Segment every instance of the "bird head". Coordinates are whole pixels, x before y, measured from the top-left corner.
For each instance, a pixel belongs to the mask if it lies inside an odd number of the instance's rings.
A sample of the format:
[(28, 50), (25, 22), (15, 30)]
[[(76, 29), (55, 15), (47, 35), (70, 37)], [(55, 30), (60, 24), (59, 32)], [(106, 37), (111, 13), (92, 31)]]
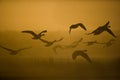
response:
[(42, 31), (45, 32), (47, 32), (47, 30)]

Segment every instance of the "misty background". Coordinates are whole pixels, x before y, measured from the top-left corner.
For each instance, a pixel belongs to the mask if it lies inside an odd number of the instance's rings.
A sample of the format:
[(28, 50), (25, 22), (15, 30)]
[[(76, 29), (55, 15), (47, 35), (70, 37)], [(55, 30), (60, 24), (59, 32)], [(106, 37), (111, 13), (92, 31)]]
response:
[[(69, 77), (73, 76), (73, 80), (77, 77), (88, 78), (96, 80), (97, 79), (103, 79), (114, 80), (118, 78), (119, 76), (119, 71), (118, 66), (119, 68), (120, 54), (120, 42), (119, 44), (120, 38), (120, 27), (119, 29), (120, 23), (119, 24), (120, 19), (120, 15), (119, 17), (120, 11), (119, 12), (120, 6), (120, 1), (118, 0), (103, 0), (105, 1), (97, 0), (49, 0), (51, 1), (45, 0), (20, 0), (16, 1), (12, 0), (13, 1), (5, 0), (0, 0), (0, 45), (13, 49), (17, 49), (27, 47), (32, 47), (32, 48), (22, 51), (19, 54), (15, 55), (9, 55), (9, 52), (1, 48), (0, 49), (0, 77), (32, 77), (30, 76), (37, 77), (44, 77), (46, 76), (51, 77), (51, 76), (55, 77), (55, 76), (64, 78), (66, 75), (69, 79)], [(100, 42), (106, 42), (111, 39), (114, 38), (106, 32), (104, 32), (101, 34), (96, 36), (90, 35), (86, 35), (86, 33), (88, 33), (92, 31), (98, 27), (105, 24), (108, 21), (110, 21), (111, 30), (114, 32), (117, 37), (115, 40), (113, 45), (109, 47), (102, 47), (105, 45), (94, 44), (96, 45), (88, 46), (82, 42), (96, 40)], [(49, 41), (50, 41), (64, 37), (64, 38), (61, 42), (56, 43), (49, 47), (45, 47), (43, 43), (39, 40), (33, 40), (31, 35), (22, 33), (20, 32), (24, 30), (32, 30), (37, 33), (41, 32), (42, 30), (46, 30), (48, 31), (44, 37), (43, 38)], [(87, 52), (93, 62), (93, 65), (89, 64), (86, 60), (81, 57), (79, 57), (75, 60), (76, 61), (72, 60), (72, 53), (76, 50), (83, 50), (85, 49), (89, 50)], [(55, 54), (52, 48), (56, 45), (59, 44), (64, 45), (68, 45), (75, 41), (80, 40), (78, 39), (83, 38), (83, 40), (78, 47), (74, 48), (66, 49), (62, 50), (57, 48), (58, 54)], [(87, 30), (87, 31), (78, 28), (74, 30), (73, 29), (70, 35), (69, 36), (68, 30), (69, 32), (69, 27), (73, 24), (79, 23), (79, 22), (84, 24), (86, 26)]]

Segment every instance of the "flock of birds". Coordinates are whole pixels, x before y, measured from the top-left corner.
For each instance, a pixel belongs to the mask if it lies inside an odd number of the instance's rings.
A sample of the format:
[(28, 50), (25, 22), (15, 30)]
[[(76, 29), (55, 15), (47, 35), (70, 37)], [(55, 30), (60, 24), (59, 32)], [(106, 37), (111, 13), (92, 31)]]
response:
[[(55, 43), (63, 40), (65, 38), (61, 38), (57, 40), (49, 41), (46, 40), (42, 38), (42, 37), (46, 35), (47, 31), (48, 30), (44, 30), (42, 31), (38, 34), (37, 34), (34, 32), (30, 30), (25, 30), (21, 32), (24, 33), (30, 34), (34, 37), (31, 38), (35, 40), (39, 40), (44, 43), (45, 43), (45, 47), (49, 47), (53, 45)], [(116, 36), (112, 31), (110, 28), (109, 24), (110, 22), (108, 21), (107, 23), (103, 25), (98, 27), (98, 28), (91, 32), (85, 35), (89, 35), (93, 34), (94, 35), (98, 35), (104, 32), (107, 32), (115, 38), (116, 38)], [(74, 42), (68, 45), (62, 45), (58, 44), (54, 46), (53, 47), (54, 52), (57, 53), (57, 48), (64, 49), (70, 48), (74, 48), (78, 46), (79, 44), (83, 39), (84, 38), (80, 38), (78, 41), (74, 41)], [(92, 63), (91, 59), (90, 58), (86, 52), (88, 51), (86, 50), (75, 50), (72, 54), (72, 59), (75, 60), (78, 56), (82, 56), (84, 58), (89, 62)], [(112, 38), (112, 39), (107, 42), (101, 42), (103, 43), (98, 42), (95, 40), (96, 41), (82, 42), (88, 45), (89, 46), (95, 44), (105, 44), (104, 48), (105, 47), (107, 47), (111, 46), (113, 41), (114, 41), (116, 40)], [(15, 55), (19, 53), (20, 51), (25, 50), (30, 48), (32, 47), (23, 48), (15, 50), (9, 48), (3, 47), (5, 46), (0, 45), (0, 48), (2, 48), (10, 52), (9, 54), (11, 55)], [(84, 24), (80, 23), (76, 23), (78, 24), (74, 24), (69, 27), (69, 34), (71, 34), (71, 31), (74, 29), (78, 28), (78, 27), (83, 29), (83, 30), (87, 31), (87, 30)]]

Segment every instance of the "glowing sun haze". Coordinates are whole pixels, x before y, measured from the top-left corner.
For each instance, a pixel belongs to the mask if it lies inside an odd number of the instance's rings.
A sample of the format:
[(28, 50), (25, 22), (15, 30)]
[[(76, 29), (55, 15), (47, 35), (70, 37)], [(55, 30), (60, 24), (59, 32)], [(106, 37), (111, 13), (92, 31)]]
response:
[(30, 29), (37, 30), (42, 29), (55, 30), (68, 30), (68, 27), (72, 24), (80, 22), (84, 23), (88, 29), (89, 30), (93, 29), (99, 26), (104, 24), (109, 20), (113, 30), (117, 30), (120, 25), (119, 23), (120, 19), (120, 15), (119, 17), (120, 12), (119, 10), (120, 8), (119, 3), (120, 5), (120, 1), (112, 0), (103, 0), (105, 1), (97, 0), (75, 0), (54, 0), (50, 1), (46, 0), (31, 0), (33, 1), (23, 0), (14, 1), (3, 0), (5, 1), (0, 1), (0, 12), (1, 10), (0, 17), (0, 26), (1, 30), (19, 30)]

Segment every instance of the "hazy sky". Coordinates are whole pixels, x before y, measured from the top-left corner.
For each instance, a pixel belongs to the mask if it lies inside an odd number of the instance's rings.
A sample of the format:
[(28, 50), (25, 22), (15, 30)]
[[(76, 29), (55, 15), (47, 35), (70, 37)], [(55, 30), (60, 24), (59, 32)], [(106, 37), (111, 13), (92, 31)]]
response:
[(30, 0), (32, 1), (26, 0), (13, 1), (5, 0), (1, 0), (0, 3), (0, 29), (3, 30), (17, 30), (32, 29), (37, 30), (42, 29), (55, 30), (63, 30), (68, 29), (68, 27), (72, 24), (80, 22), (84, 23), (89, 30), (96, 28), (97, 26), (105, 24), (108, 20), (112, 23), (109, 24), (111, 25), (113, 30), (115, 29), (119, 29), (120, 23), (119, 25), (120, 18), (119, 13), (120, 15), (120, 10), (119, 12), (120, 6), (119, 7), (120, 1), (114, 0), (84, 0), (50, 0), (52, 1), (44, 0)]
[[(105, 78), (105, 79), (109, 79), (110, 77), (110, 80), (118, 77), (120, 72), (119, 73), (120, 50), (120, 14), (120, 0), (0, 0), (0, 45), (12, 49), (17, 49), (31, 47), (30, 49), (23, 51), (20, 52), (20, 54), (14, 55), (9, 55), (9, 52), (7, 50), (0, 48), (0, 79), (3, 78), (10, 79), (14, 78), (27, 79), (28, 76), (28, 79), (32, 78), (31, 80), (35, 78), (35, 79), (39, 78), (42, 79), (43, 77), (47, 77), (52, 80), (52, 78), (55, 79), (59, 78), (61, 79), (69, 77), (70, 80), (80, 78), (91, 79), (101, 78), (98, 80)], [(109, 47), (103, 47), (106, 45), (102, 44), (97, 44), (89, 46), (83, 42), (86, 42), (96, 40), (101, 43), (106, 42), (113, 38), (113, 36), (112, 36), (106, 32), (96, 36), (90, 35), (85, 35), (85, 33), (87, 33), (95, 29), (99, 26), (103, 25), (110, 20), (110, 25), (112, 30), (115, 34), (117, 37), (114, 42), (113, 40), (113, 45)], [(27, 30), (34, 30), (37, 33), (45, 29), (49, 30), (48, 31), (44, 37), (42, 38), (49, 41), (57, 40), (63, 37), (64, 39), (58, 43), (54, 43), (53, 45), (49, 47), (45, 47), (45, 43), (39, 40), (34, 40), (32, 39), (32, 35), (25, 34), (20, 31)], [(85, 59), (81, 57), (77, 58), (77, 60), (72, 60), (72, 53), (76, 50), (85, 50), (83, 49), (89, 50), (86, 52), (93, 62), (93, 64), (91, 65), (85, 65), (81, 63), (83, 63), (87, 64), (88, 63)], [(61, 49), (57, 49), (58, 54), (57, 54), (53, 51), (53, 47), (59, 44), (64, 46), (65, 45), (69, 45), (75, 41), (77, 41), (81, 38), (83, 38), (83, 41), (75, 48)], [(82, 29), (73, 30), (71, 34), (68, 33), (69, 27), (71, 25), (79, 22), (83, 23), (86, 27), (88, 31), (86, 31)], [(73, 66), (67, 61), (71, 61), (76, 63), (77, 64), (72, 64)], [(58, 61), (64, 62), (62, 61), (66, 62), (66, 64), (62, 64)], [(58, 62), (58, 64), (54, 64), (54, 61)], [(78, 63), (78, 61), (80, 63), (80, 67)], [(46, 63), (51, 63), (47, 65), (46, 64)], [(81, 67), (85, 67), (84, 66), (86, 67), (82, 69)], [(52, 63), (51, 67), (49, 65)], [(9, 30), (11, 31), (6, 31)], [(102, 62), (104, 61), (105, 63)], [(114, 65), (113, 63), (114, 60)], [(10, 77), (5, 77), (8, 76)]]

